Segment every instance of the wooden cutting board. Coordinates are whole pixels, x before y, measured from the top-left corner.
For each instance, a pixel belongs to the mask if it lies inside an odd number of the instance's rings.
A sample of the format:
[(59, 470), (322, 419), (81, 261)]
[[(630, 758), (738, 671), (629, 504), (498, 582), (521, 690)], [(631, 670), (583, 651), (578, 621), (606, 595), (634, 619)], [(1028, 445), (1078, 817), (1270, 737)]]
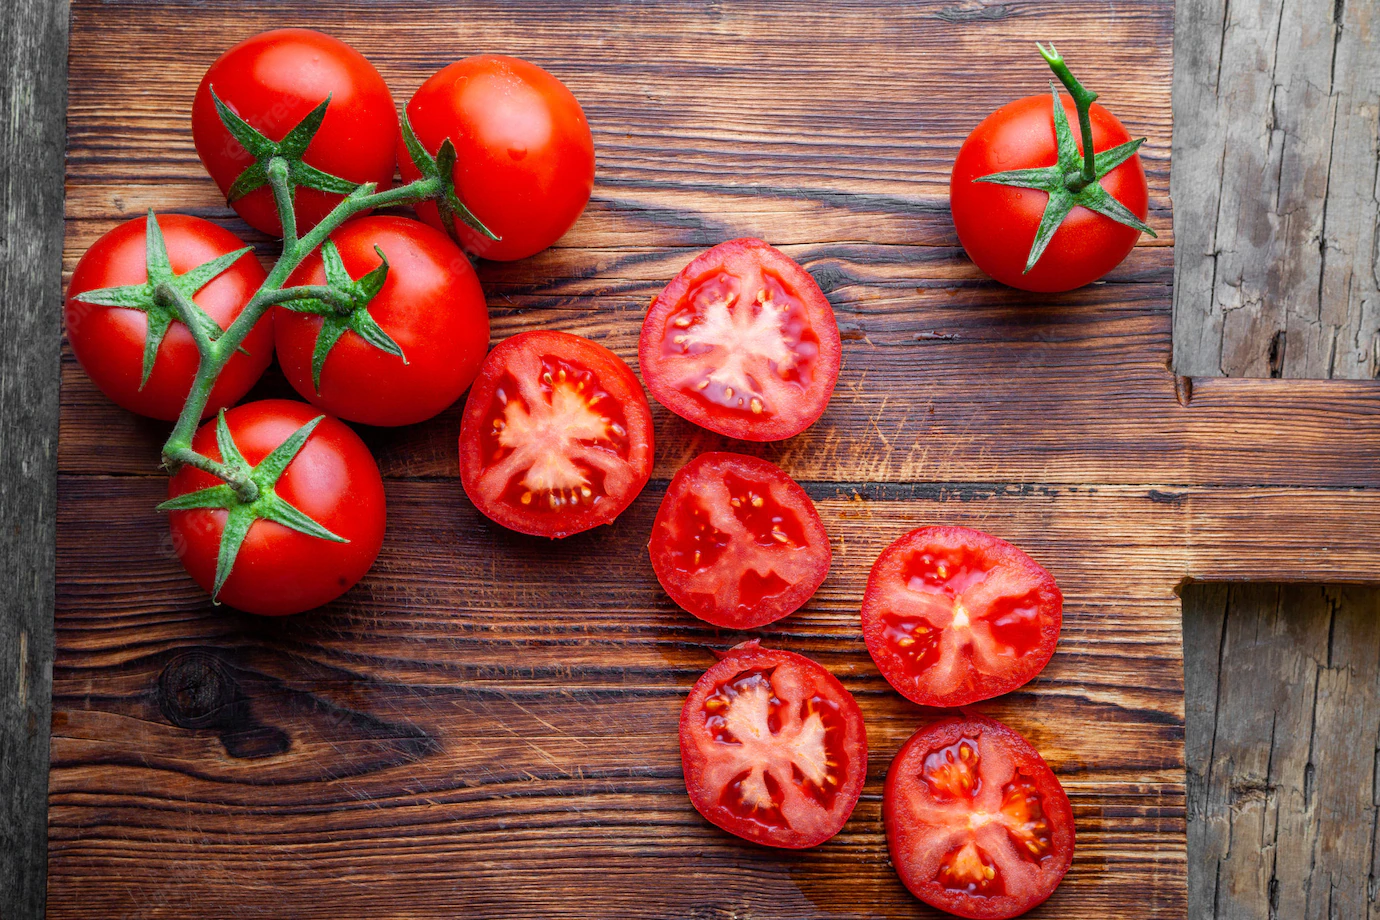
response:
[[(73, 0), (65, 270), (108, 228), (151, 207), (209, 216), (275, 253), (227, 210), (192, 150), (188, 107), (202, 71), (232, 42), (275, 25), (312, 25), (348, 39), (380, 67), (400, 103), (442, 64), (479, 51), (509, 52), (548, 67), (580, 97), (594, 131), (599, 175), (587, 214), (557, 247), (522, 263), (480, 266), (498, 340), (524, 329), (560, 328), (602, 341), (636, 366), (636, 339), (647, 300), (699, 251), (732, 236), (760, 235), (805, 264), (831, 299), (845, 337), (843, 369), (830, 409), (810, 431), (782, 444), (745, 447), (699, 430), (656, 407), (658, 457), (652, 484), (615, 525), (555, 544), (502, 531), (474, 511), (456, 481), (459, 407), (420, 427), (362, 432), (388, 480), (389, 536), (371, 575), (333, 606), (283, 621), (214, 609), (175, 560), (156, 504), (166, 491), (156, 463), (166, 426), (134, 418), (105, 401), (64, 353), (48, 906), (51, 918), (759, 918), (932, 916), (901, 887), (888, 862), (880, 815), (883, 777), (895, 751), (930, 713), (903, 701), (878, 675), (859, 636), (858, 609), (869, 566), (886, 543), (922, 523), (975, 525), (1021, 545), (1055, 574), (1067, 597), (1062, 644), (1046, 672), (1021, 691), (978, 707), (1031, 738), (1059, 775), (1074, 802), (1079, 848), (1069, 878), (1037, 916), (1084, 920), (1185, 915), (1184, 660), (1177, 588), (1186, 580), (1373, 580), (1380, 569), (1380, 391), (1366, 383), (1176, 378), (1168, 368), (1173, 270), (1169, 182), (1172, 4), (1163, 0), (756, 2), (648, 2), (636, 4), (149, 2)], [(747, 637), (710, 628), (674, 607), (654, 580), (644, 546), (667, 479), (697, 451), (727, 448), (769, 457), (806, 484), (834, 541), (835, 569), (806, 608), (755, 636), (822, 661), (860, 700), (872, 749), (866, 793), (842, 834), (813, 851), (759, 849), (706, 824), (685, 798), (675, 728), (684, 693), (720, 650)], [(1144, 146), (1156, 231), (1106, 281), (1066, 295), (1025, 295), (988, 282), (961, 254), (947, 208), (948, 169), (967, 131), (1000, 103), (1049, 88), (1034, 40), (1053, 40)], [(289, 393), (273, 370), (255, 395)]]

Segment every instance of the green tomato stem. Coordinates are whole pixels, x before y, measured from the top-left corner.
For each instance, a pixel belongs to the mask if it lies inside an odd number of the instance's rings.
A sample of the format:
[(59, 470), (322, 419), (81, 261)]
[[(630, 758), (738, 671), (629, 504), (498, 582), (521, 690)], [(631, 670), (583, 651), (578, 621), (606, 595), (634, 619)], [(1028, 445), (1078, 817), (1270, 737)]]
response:
[(1076, 193), (1096, 181), (1095, 154), (1093, 148), (1090, 106), (1098, 97), (1097, 93), (1086, 89), (1071, 73), (1065, 62), (1051, 43), (1048, 49), (1037, 42), (1037, 47), (1051, 69), (1073, 98), (1077, 111), (1083, 155), (1082, 172), (1066, 181), (1070, 190)]
[(286, 160), (279, 156), (274, 156), (269, 161), (265, 170), (272, 190), (279, 215), (283, 239), (283, 248), (285, 252), (291, 249), (297, 241), (297, 233), (293, 190), (289, 182), (290, 168)]
[(225, 464), (201, 454), (188, 447), (179, 447), (169, 450), (165, 447), (165, 458), (167, 462), (197, 468), (222, 480), (233, 489), (242, 501), (251, 502), (258, 498), (259, 490), (257, 485), (249, 476), (235, 470)]

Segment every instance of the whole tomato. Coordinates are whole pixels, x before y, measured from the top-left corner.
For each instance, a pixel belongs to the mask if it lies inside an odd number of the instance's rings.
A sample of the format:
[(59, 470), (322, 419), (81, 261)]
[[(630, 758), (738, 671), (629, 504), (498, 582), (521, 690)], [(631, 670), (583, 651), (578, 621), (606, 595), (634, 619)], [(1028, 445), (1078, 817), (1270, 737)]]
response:
[[(363, 291), (348, 305), (335, 311), (318, 301), (306, 306), (317, 313), (276, 307), (274, 323), (279, 362), (292, 385), (309, 402), (345, 419), (372, 425), (407, 425), (430, 418), (454, 403), (476, 377), (489, 345), (489, 320), (483, 292), (467, 256), (443, 233), (417, 221), (395, 216), (371, 216), (347, 222), (330, 237), (330, 247), (312, 253), (288, 280), (287, 286), (326, 284), (330, 273), (323, 258), (331, 258)], [(388, 266), (380, 289), (359, 281), (381, 267), (380, 251)], [(320, 348), (338, 335), (319, 364)]]
[[(199, 157), (224, 194), (229, 195), (237, 179), (257, 161), (223, 124), (212, 97), (212, 91), (229, 109), (272, 142), (281, 141), (326, 99), (331, 99), (319, 127), (300, 159), (308, 167), (349, 183), (375, 183), (380, 191), (392, 186), (399, 127), (395, 104), (381, 75), (357, 50), (329, 35), (306, 29), (279, 29), (255, 35), (224, 52), (208, 69), (195, 95), (192, 113), (193, 140)], [(321, 220), (344, 196), (312, 186), (310, 170), (300, 170), (294, 205), (298, 231), (304, 233)], [(262, 184), (230, 203), (249, 224), (268, 235), (283, 235), (271, 187)]]
[[(254, 519), (248, 528), (229, 574), (218, 591), (218, 600), (240, 610), (261, 615), (288, 615), (320, 606), (343, 594), (369, 570), (381, 548), (385, 525), (385, 495), (378, 467), (361, 439), (343, 423), (328, 416), (321, 419), (269, 489), (261, 490), (259, 503), (270, 493), (337, 539), (317, 537), (269, 519)], [(224, 423), (237, 451), (249, 466), (256, 467), (300, 429), (321, 415), (307, 404), (285, 400), (265, 400), (246, 404), (224, 412)], [(235, 509), (218, 507), (170, 511), (174, 549), (193, 580), (213, 593), (224, 531)], [(169, 481), (170, 500), (225, 484), (214, 475), (185, 465)], [(220, 420), (202, 425), (192, 441), (193, 450), (214, 460), (226, 462), (216, 437)]]
[[(448, 138), (458, 151), (452, 177), (459, 200), (499, 239), (491, 240), (457, 219), (456, 226), (463, 247), (484, 258), (503, 261), (525, 258), (551, 245), (572, 226), (585, 207), (592, 192), (595, 165), (592, 136), (579, 102), (559, 80), (534, 64), (511, 57), (482, 55), (455, 62), (432, 76), (419, 88), (406, 107), (406, 116), (421, 145), (434, 157)], [(422, 175), (401, 141), (397, 155), (404, 181), (413, 181)], [(419, 205), (418, 214), (435, 227), (446, 229), (433, 201)]]
[[(64, 311), (67, 335), (76, 358), (96, 386), (118, 405), (136, 414), (166, 420), (178, 418), (197, 372), (199, 354), (192, 333), (177, 317), (173, 306), (157, 302), (152, 290), (138, 290), (149, 283), (147, 218), (139, 217), (123, 223), (101, 236), (78, 262), (70, 283)], [(267, 277), (252, 253), (247, 252), (194, 292), (186, 279), (191, 271), (244, 248), (244, 243), (227, 230), (200, 218), (178, 215), (156, 217), (171, 276), (199, 308), (223, 330), (234, 321)], [(210, 414), (241, 399), (260, 377), (272, 358), (272, 323), (266, 316), (255, 325), (243, 342), (242, 351), (231, 357), (214, 385), (204, 414)], [(157, 340), (152, 365), (144, 379), (150, 328)], [(83, 296), (131, 305), (115, 306), (83, 301)]]

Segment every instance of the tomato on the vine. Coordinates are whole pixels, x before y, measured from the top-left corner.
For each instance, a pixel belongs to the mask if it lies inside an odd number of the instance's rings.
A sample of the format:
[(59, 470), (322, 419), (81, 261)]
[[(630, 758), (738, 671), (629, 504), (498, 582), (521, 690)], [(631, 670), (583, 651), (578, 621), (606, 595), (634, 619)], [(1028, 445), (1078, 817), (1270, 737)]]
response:
[[(595, 164), (592, 135), (579, 102), (563, 83), (538, 66), (517, 58), (484, 54), (455, 62), (428, 78), (406, 105), (405, 116), (420, 145), (434, 158), (447, 139), (455, 146), (456, 156), (451, 178), (460, 203), (499, 239), (490, 239), (462, 220), (454, 220), (454, 229), (466, 250), (486, 259), (505, 261), (521, 259), (545, 249), (567, 232), (582, 212), (592, 192)], [(411, 182), (422, 175), (403, 139), (396, 152), (403, 180)], [(437, 228), (450, 231), (434, 200), (418, 205), (418, 215)]]
[(1018, 548), (984, 532), (953, 526), (920, 528), (907, 534), (883, 550), (871, 571), (861, 611), (863, 633), (869, 652), (889, 684), (915, 703), (938, 707), (959, 707), (1008, 692), (1032, 680), (1048, 663), (1056, 647), (1062, 623), (1062, 596), (1051, 574)]
[(696, 682), (682, 709), (679, 731), (684, 776), (692, 805), (709, 821), (736, 836), (772, 847), (801, 848), (816, 846), (837, 834), (850, 817), (861, 793), (867, 774), (867, 742), (862, 715), (852, 695), (822, 666), (799, 654), (762, 648), (756, 639), (732, 648)]
[(653, 458), (653, 431), (649, 406), (638, 379), (625, 362), (601, 345), (568, 333), (546, 330), (520, 333), (501, 342), (488, 356), (466, 402), (459, 441), (461, 485), (480, 512), (504, 526), (529, 535), (560, 538), (613, 521), (643, 489), (650, 475)]
[(830, 541), (807, 493), (781, 469), (768, 461), (735, 453), (713, 452), (697, 456), (674, 475), (652, 527), (649, 552), (657, 578), (674, 601), (697, 617), (717, 626), (735, 629), (756, 628), (787, 616), (807, 601), (826, 577), (831, 559)]
[(652, 302), (642, 328), (639, 350), (640, 367), (653, 396), (675, 414), (712, 431), (743, 440), (772, 441), (793, 437), (814, 423), (824, 411), (836, 384), (840, 363), (840, 335), (831, 305), (811, 275), (787, 256), (759, 239), (736, 239), (718, 245), (695, 258)]
[[(305, 441), (275, 459), (287, 465), (259, 478), (258, 497), (245, 504), (226, 493), (222, 478), (185, 465), (169, 481), (170, 524), (175, 551), (192, 578), (220, 601), (248, 613), (277, 616), (300, 612), (330, 602), (354, 585), (370, 569), (382, 545), (386, 517), (384, 489), (378, 467), (362, 440), (343, 423), (299, 402), (264, 399), (225, 411), (222, 420), (202, 425), (192, 441), (193, 450), (220, 463), (233, 463), (222, 448), (233, 445), (243, 463), (261, 473), (268, 472), (276, 452), (306, 427)], [(225, 530), (237, 522), (248, 526), (225, 578), (221, 559)], [(196, 492), (206, 497), (193, 507), (177, 507)]]
[(1076, 840), (1072, 810), (1064, 789), (1039, 753), (1019, 733), (992, 719), (971, 715), (961, 718), (949, 718), (919, 729), (903, 746), (889, 768), (884, 791), (883, 815), (891, 860), (902, 882), (919, 899), (946, 912), (975, 920), (1006, 920), (1024, 913), (1050, 898), (1071, 865)]
[[(154, 289), (164, 282), (197, 305), (221, 330), (233, 323), (267, 277), (262, 267), (237, 236), (207, 220), (178, 214), (156, 217), (154, 237), (148, 240), (148, 217), (131, 219), (102, 235), (79, 260), (70, 283), (64, 310), (67, 336), (77, 360), (97, 387), (118, 405), (137, 414), (170, 421), (177, 418), (190, 391), (200, 358), (192, 333), (180, 319), (176, 305)], [(272, 358), (272, 325), (266, 317), (253, 326), (238, 352), (230, 358), (211, 391), (205, 415), (240, 400), (260, 377)]]
[(395, 216), (371, 216), (350, 220), (329, 237), (329, 243), (308, 256), (288, 280), (286, 286), (329, 284), (341, 294), (336, 304), (317, 300), (291, 302), (275, 309), (274, 326), (278, 358), (290, 383), (307, 401), (343, 418), (371, 425), (407, 425), (433, 417), (456, 401), (475, 378), (489, 344), (489, 320), (484, 296), (467, 256), (444, 234), (417, 221)]
[[(374, 183), (380, 191), (392, 186), (399, 133), (396, 105), (381, 75), (357, 50), (332, 36), (306, 29), (278, 29), (255, 35), (224, 52), (206, 72), (195, 94), (192, 111), (193, 142), (204, 165), (237, 212), (253, 227), (274, 237), (283, 235), (275, 200), (264, 170), (264, 158), (275, 150), (288, 164), (295, 189), (294, 206), (299, 233), (304, 233), (334, 208), (353, 184)], [(223, 123), (215, 98), (260, 137), (248, 139), (262, 150), (253, 151)], [(329, 99), (323, 118), (317, 110)]]

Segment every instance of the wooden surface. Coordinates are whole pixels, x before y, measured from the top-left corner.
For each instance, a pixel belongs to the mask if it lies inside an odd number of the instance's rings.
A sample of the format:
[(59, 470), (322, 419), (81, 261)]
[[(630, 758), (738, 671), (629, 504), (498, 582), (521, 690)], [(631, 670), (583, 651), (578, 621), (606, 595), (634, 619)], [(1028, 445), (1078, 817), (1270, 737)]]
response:
[[(759, 234), (804, 262), (831, 298), (845, 335), (844, 367), (831, 409), (806, 435), (758, 449), (806, 483), (834, 540), (835, 568), (814, 600), (763, 638), (821, 660), (858, 696), (869, 725), (869, 782), (854, 818), (834, 842), (802, 854), (757, 849), (704, 824), (685, 799), (673, 728), (685, 693), (717, 649), (739, 640), (680, 613), (656, 586), (643, 547), (666, 480), (694, 452), (727, 444), (657, 410), (658, 458), (652, 486), (613, 527), (552, 545), (500, 531), (472, 510), (454, 478), (458, 410), (411, 430), (364, 432), (388, 478), (390, 531), (376, 569), (339, 603), (312, 615), (270, 622), (212, 608), (172, 558), (155, 504), (167, 486), (155, 467), (163, 426), (135, 420), (105, 402), (64, 355), (48, 893), (50, 917), (856, 917), (932, 915), (903, 890), (887, 863), (880, 818), (881, 783), (891, 757), (926, 714), (889, 690), (866, 655), (856, 617), (868, 566), (887, 542), (919, 523), (970, 523), (1019, 543), (1054, 572), (1067, 598), (1064, 638), (1048, 670), (1025, 690), (981, 708), (1029, 736), (1060, 775), (1074, 804), (1080, 847), (1068, 880), (1038, 916), (1180, 918), (1186, 911), (1183, 655), (1178, 587), (1186, 579), (1368, 580), (1379, 564), (1380, 398), (1366, 383), (1179, 379), (1169, 372), (1172, 253), (1168, 191), (1172, 6), (1162, 0), (838, 5), (659, 3), (636, 8), (463, 4), (102, 3), (74, 2), (65, 270), (104, 229), (151, 206), (211, 216), (262, 244), (225, 210), (193, 154), (186, 113), (203, 68), (234, 39), (277, 24), (313, 24), (350, 37), (383, 71), (401, 102), (435, 68), (474, 51), (500, 49), (548, 66), (581, 98), (594, 130), (600, 168), (591, 208), (558, 248), (519, 265), (482, 267), (497, 340), (525, 328), (555, 327), (596, 337), (635, 364), (636, 336), (646, 301), (700, 249), (734, 235)], [(946, 207), (948, 166), (968, 129), (995, 106), (1048, 85), (1030, 41), (1051, 38), (1135, 133), (1144, 133), (1157, 241), (1147, 241), (1103, 284), (1060, 297), (1024, 296), (987, 282), (960, 254)], [(1134, 85), (1118, 80), (1130, 59), (1141, 69)], [(275, 372), (257, 393), (283, 392)]]
[(1177, 6), (1173, 199), (1176, 204), (1174, 364), (1180, 375), (1371, 379), (1380, 376), (1380, 65), (1380, 17), (1372, 0), (1193, 0)]
[(1374, 588), (1260, 585), (1194, 585), (1184, 591), (1185, 655), (1191, 917), (1224, 920), (1269, 920), (1273, 918), (1363, 918), (1380, 916), (1374, 884), (1377, 836), (1376, 761), (1380, 753), (1380, 591)]
[(53, 592), (58, 418), (59, 332), (63, 125), (66, 102), (65, 59), (68, 20), (66, 0), (9, 0), (0, 7), (0, 227), (0, 447), (0, 919), (29, 920), (43, 916), (45, 887), (47, 781), (53, 645)]

